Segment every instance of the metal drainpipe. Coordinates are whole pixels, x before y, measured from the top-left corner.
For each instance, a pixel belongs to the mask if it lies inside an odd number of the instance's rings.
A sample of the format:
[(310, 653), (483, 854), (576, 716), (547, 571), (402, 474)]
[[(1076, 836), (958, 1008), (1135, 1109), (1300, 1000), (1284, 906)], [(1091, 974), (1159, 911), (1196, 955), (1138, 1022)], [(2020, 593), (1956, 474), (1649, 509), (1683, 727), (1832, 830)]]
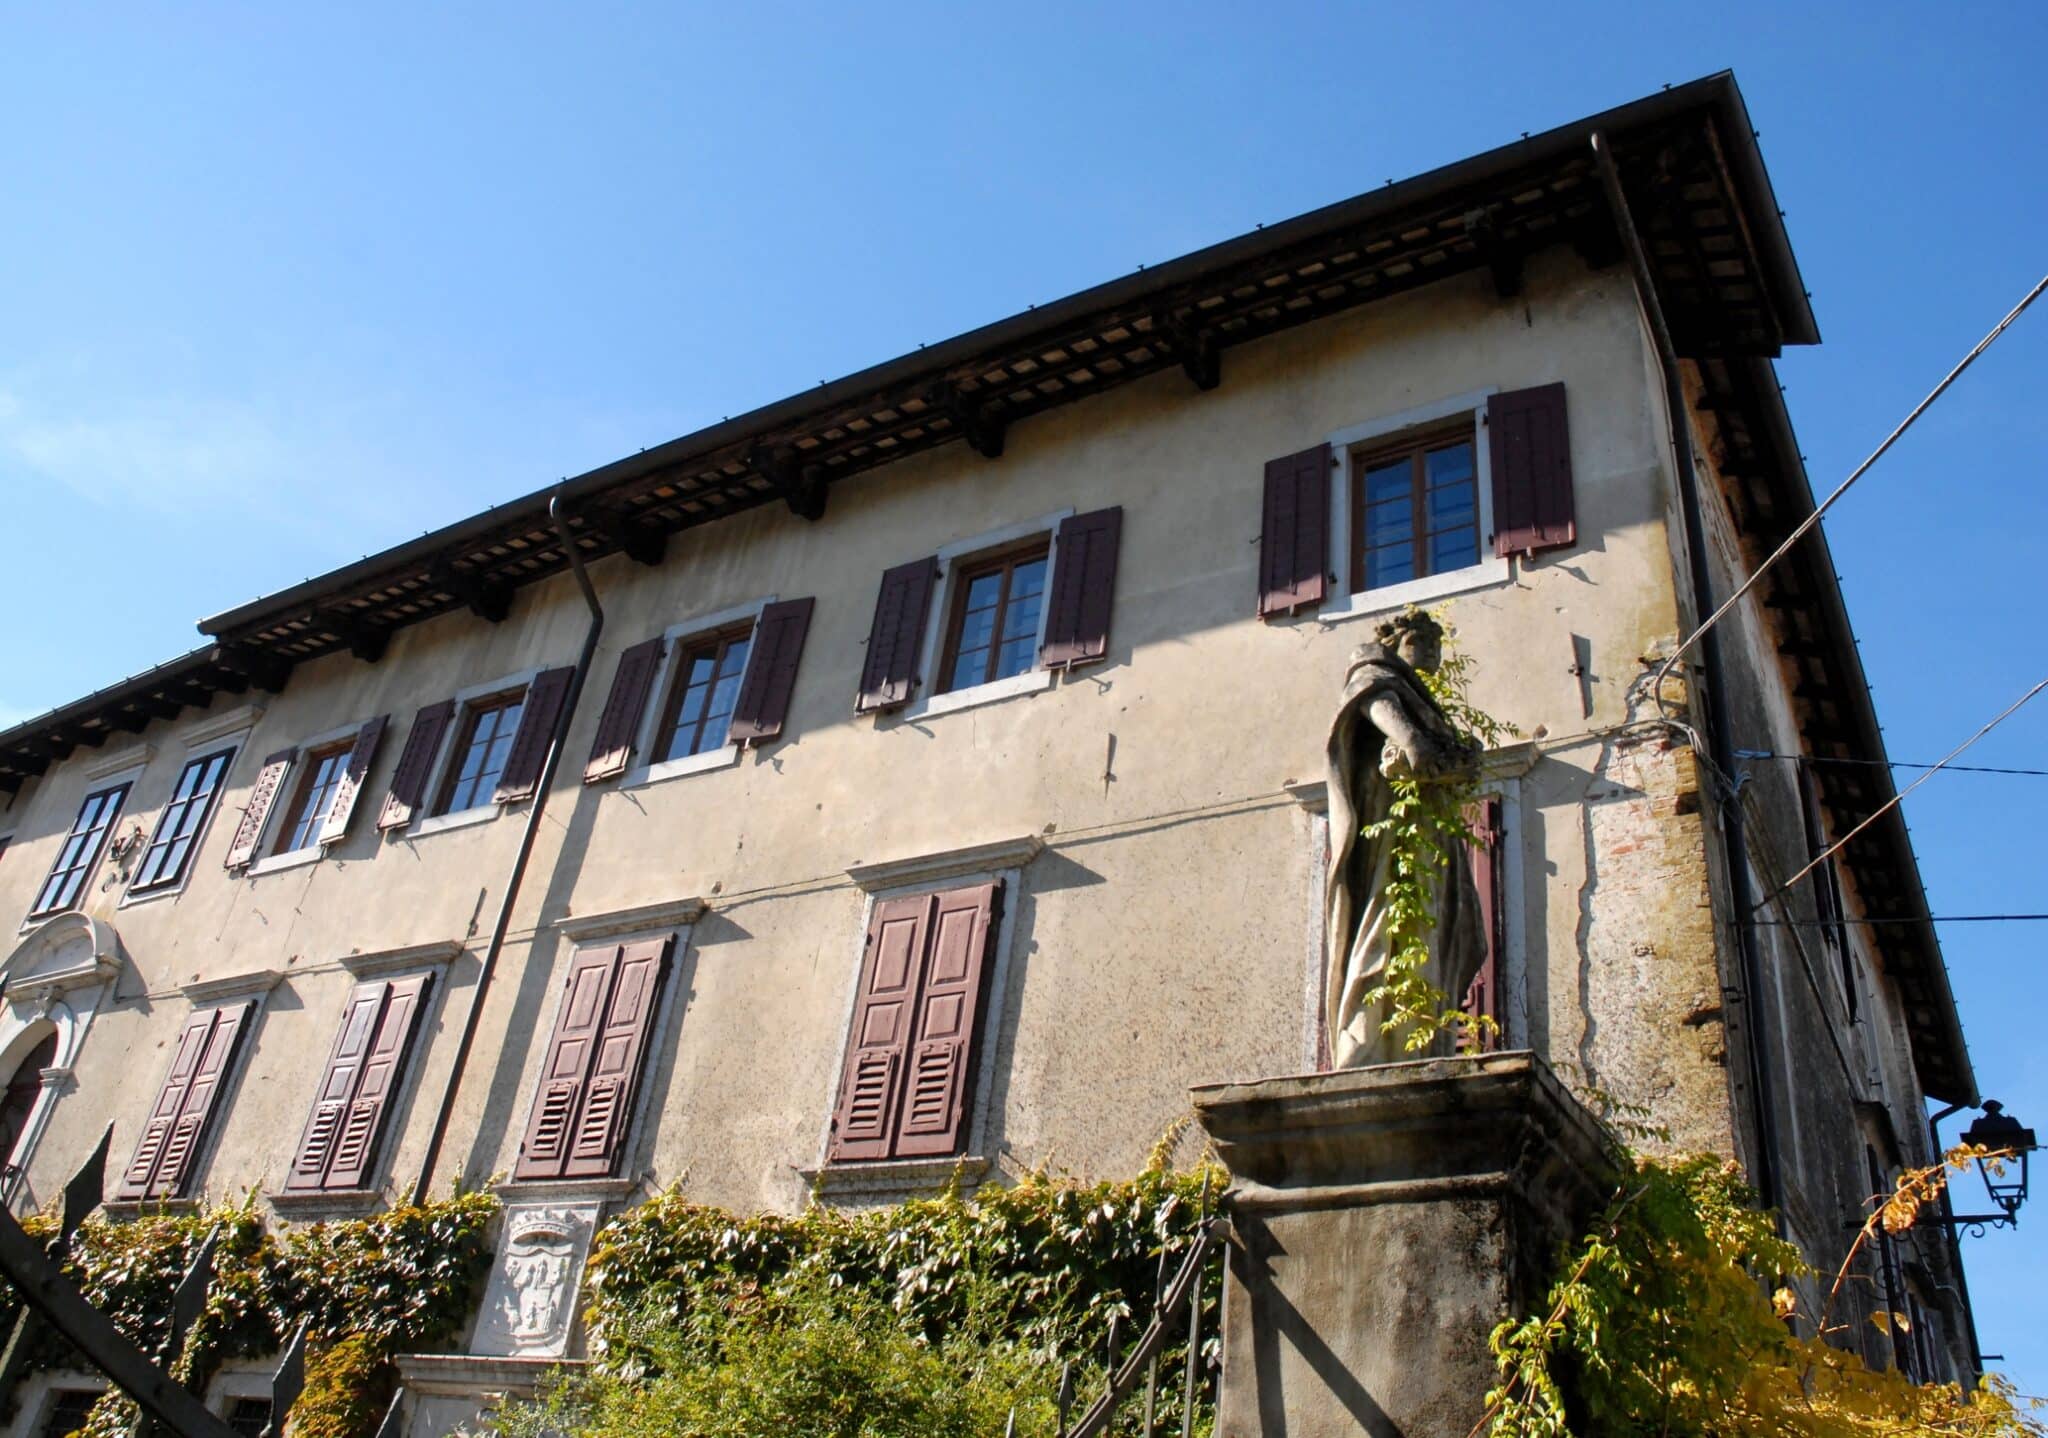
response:
[[(1939, 1194), (1940, 1210), (1956, 1277), (1956, 1290), (1964, 1321), (1973, 1371), (1972, 1382), (1983, 1375), (1984, 1362), (1966, 1280), (1958, 1230), (1953, 1221), (1954, 1214), (1949, 1183), (1944, 1181)], [(1928, 1127), (1935, 1162), (1942, 1162), (1944, 1151), (1938, 1130), (1941, 1121), (1971, 1106), (1964, 1103), (1954, 1103), (1929, 1116)]]
[[(1684, 392), (1675, 350), (1606, 137), (1597, 131), (1590, 140), (1619, 235), (1629, 260), (1638, 296), (1653, 334), (1666, 391), (1690, 587), (1695, 608), (1702, 617), (1714, 612), (1709, 564)], [(1778, 1210), (1781, 1201), (1780, 1166), (1774, 1094), (1765, 1057), (1767, 1030), (1762, 1002), (1761, 964), (1751, 917), (1754, 909), (1746, 841), (1738, 805), (1732, 798), (1717, 805), (1720, 831), (1731, 886), (1747, 1032), (1744, 1044), (1755, 1103), (1756, 1155), (1754, 1178), (1760, 1202), (1767, 1209)], [(1709, 630), (1699, 641), (1705, 680), (1706, 735), (1711, 761), (1721, 774), (1732, 774), (1736, 768), (1722, 677), (1724, 670), (1717, 630)]]
[(434, 1168), (437, 1163), (496, 965), (503, 946), (562, 751), (564, 737), (573, 718), (603, 628), (604, 613), (561, 512), (559, 489), (549, 502), (549, 517), (592, 617), (552, 737), (509, 875), (490, 939), (481, 962), (457, 1048), (411, 1200), (416, 1205), (427, 1200)]

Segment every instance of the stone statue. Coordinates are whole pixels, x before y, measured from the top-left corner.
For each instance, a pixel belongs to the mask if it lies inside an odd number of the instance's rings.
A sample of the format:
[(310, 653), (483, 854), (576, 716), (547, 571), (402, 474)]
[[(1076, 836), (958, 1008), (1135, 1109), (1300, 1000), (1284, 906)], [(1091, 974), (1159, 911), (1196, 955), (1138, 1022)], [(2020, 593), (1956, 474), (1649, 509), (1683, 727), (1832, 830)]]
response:
[[(1378, 640), (1354, 651), (1327, 745), (1327, 794), (1331, 851), (1326, 890), (1326, 1009), (1331, 1061), (1339, 1069), (1449, 1052), (1452, 1036), (1447, 1032), (1429, 1051), (1402, 1053), (1399, 1035), (1382, 1033), (1383, 1007), (1364, 998), (1381, 980), (1391, 954), (1384, 892), (1392, 870), (1390, 844), (1360, 832), (1388, 815), (1394, 778), (1448, 781), (1472, 778), (1477, 773), (1478, 749), (1460, 736), (1419, 677), (1442, 663), (1442, 630), (1434, 618), (1411, 611), (1379, 625)], [(1438, 915), (1430, 937), (1431, 957), (1425, 977), (1454, 1004), (1459, 1002), (1484, 959), (1483, 921), (1468, 856), (1461, 842), (1438, 888)]]

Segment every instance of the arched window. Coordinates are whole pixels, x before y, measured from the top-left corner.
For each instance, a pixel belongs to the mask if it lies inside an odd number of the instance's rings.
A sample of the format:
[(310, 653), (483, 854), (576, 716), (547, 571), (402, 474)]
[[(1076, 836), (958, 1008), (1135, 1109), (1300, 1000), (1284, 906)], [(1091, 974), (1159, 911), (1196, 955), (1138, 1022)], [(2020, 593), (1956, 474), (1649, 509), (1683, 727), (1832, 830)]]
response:
[(0, 1155), (11, 1161), (17, 1144), (27, 1125), (41, 1092), (43, 1072), (53, 1064), (56, 1056), (58, 1036), (54, 1029), (37, 1043), (20, 1061), (0, 1100)]

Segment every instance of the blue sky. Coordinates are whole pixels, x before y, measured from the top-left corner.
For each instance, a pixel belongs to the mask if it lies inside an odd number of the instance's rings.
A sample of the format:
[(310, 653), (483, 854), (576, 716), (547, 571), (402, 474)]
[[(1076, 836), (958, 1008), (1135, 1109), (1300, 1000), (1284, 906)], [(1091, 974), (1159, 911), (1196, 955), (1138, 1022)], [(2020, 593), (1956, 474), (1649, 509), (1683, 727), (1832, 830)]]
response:
[[(1743, 85), (1826, 339), (1782, 361), (1789, 400), (1818, 488), (1830, 487), (2048, 266), (2041, 5), (1907, 5), (1225, 6), (562, 6), (33, 7), (12, 12), (0, 64), (0, 488), (9, 530), (0, 724), (10, 723), (195, 646), (193, 621), (554, 480), (1022, 307), (1695, 76), (1732, 66)], [(1933, 761), (2047, 672), (2038, 585), (2048, 518), (2045, 301), (1841, 505), (1827, 525), (1894, 758)], [(2046, 910), (2037, 844), (2048, 779), (1943, 774), (1907, 802), (1935, 913)], [(1943, 936), (1984, 1091), (2048, 1126), (2048, 1060), (2034, 1037), (2048, 999), (2041, 925), (1959, 925)], [(2048, 1192), (2023, 1230), (1968, 1244), (1983, 1341), (2024, 1387), (2048, 1392)], [(2048, 769), (2048, 698), (1978, 745), (1975, 762)]]

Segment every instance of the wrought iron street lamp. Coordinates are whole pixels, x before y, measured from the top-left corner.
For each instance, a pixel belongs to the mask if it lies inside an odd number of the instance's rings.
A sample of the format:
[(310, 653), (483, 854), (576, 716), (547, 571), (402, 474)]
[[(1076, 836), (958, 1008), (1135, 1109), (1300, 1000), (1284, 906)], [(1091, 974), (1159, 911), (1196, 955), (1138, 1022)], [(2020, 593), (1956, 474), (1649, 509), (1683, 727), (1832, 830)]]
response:
[(2016, 1227), (2016, 1213), (2027, 1197), (2029, 1152), (2037, 1146), (2034, 1132), (2003, 1111), (2003, 1105), (1996, 1100), (1984, 1103), (1983, 1112), (1962, 1135), (1963, 1142), (1988, 1151), (1995, 1156), (1976, 1160), (1989, 1196), (2002, 1212), (1998, 1215), (1957, 1216), (1949, 1221), (1959, 1224), (1989, 1224)]

